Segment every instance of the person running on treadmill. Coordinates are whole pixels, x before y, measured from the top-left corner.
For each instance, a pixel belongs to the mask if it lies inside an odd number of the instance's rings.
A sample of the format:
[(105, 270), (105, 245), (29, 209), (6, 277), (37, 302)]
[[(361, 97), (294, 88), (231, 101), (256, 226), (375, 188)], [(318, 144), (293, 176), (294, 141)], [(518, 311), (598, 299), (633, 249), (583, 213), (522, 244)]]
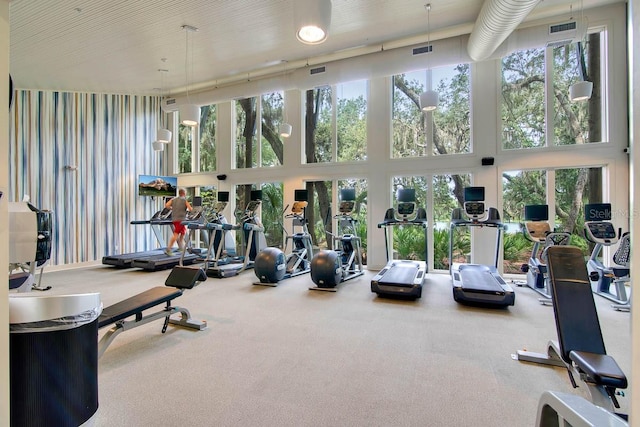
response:
[(166, 203), (165, 207), (172, 210), (172, 219), (174, 228), (174, 232), (165, 251), (167, 255), (172, 255), (172, 250), (173, 244), (177, 242), (179, 249), (182, 249), (184, 242), (184, 236), (186, 232), (186, 228), (181, 222), (185, 220), (187, 211), (191, 211), (192, 207), (189, 201), (186, 200), (186, 190), (182, 188), (178, 191), (178, 196), (173, 198)]

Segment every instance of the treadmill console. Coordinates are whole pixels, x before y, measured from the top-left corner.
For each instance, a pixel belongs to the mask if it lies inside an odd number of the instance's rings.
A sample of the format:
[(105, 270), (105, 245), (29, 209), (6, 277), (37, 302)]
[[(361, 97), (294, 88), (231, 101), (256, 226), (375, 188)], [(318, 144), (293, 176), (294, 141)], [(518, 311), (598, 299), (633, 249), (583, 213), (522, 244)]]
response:
[(484, 187), (464, 187), (464, 210), (467, 215), (473, 220), (479, 220), (485, 213), (485, 191)]
[(465, 202), (464, 205), (465, 213), (470, 217), (476, 219), (483, 215), (485, 212), (485, 206), (484, 202)]
[(406, 217), (413, 214), (415, 209), (415, 203), (411, 202), (402, 202), (397, 204), (397, 211), (400, 216)]
[(413, 216), (415, 212), (416, 201), (415, 189), (411, 189), (399, 188), (396, 192), (397, 206), (396, 211), (399, 217), (398, 219), (402, 221), (410, 221), (409, 216)]
[(595, 243), (600, 243), (609, 245), (617, 242), (617, 233), (611, 221), (611, 203), (597, 203), (595, 204), (589, 204), (585, 205), (585, 233), (588, 240)]

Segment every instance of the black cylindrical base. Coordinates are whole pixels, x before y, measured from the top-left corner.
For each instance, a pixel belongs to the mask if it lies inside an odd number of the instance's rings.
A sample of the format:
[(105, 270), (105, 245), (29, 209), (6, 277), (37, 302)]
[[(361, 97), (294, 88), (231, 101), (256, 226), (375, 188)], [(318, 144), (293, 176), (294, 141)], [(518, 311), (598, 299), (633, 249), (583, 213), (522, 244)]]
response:
[(75, 328), (55, 331), (14, 333), (10, 334), (10, 411), (11, 427), (42, 426), (77, 427), (91, 418), (98, 408), (98, 358), (97, 343), (98, 323), (97, 319), (92, 322)]

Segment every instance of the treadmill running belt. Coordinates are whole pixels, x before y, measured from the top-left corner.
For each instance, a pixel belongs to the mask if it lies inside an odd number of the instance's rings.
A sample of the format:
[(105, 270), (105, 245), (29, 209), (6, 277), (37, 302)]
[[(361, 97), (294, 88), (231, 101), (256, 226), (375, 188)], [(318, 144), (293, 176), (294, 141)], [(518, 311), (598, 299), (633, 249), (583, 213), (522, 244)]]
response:
[(395, 264), (383, 275), (377, 283), (390, 285), (413, 286), (416, 273), (419, 267), (415, 264)]
[(504, 294), (504, 290), (492, 273), (486, 266), (480, 265), (464, 265), (464, 269), (459, 270), (462, 278), (462, 289), (480, 292)]

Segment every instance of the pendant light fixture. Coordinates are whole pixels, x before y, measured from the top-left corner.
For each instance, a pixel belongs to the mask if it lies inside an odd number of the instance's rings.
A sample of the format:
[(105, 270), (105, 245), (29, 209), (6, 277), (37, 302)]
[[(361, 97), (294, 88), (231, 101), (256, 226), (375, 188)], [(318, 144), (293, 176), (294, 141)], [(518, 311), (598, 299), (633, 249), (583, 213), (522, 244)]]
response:
[[(420, 108), (426, 112), (433, 111), (437, 108), (439, 100), (439, 96), (437, 92), (433, 90), (429, 89), (419, 95), (421, 96), (419, 98)], [(433, 50), (430, 41), (430, 16), (431, 4), (426, 4), (425, 7), (427, 11), (427, 55), (431, 55)], [(429, 56), (427, 56), (427, 74), (429, 77), (427, 80), (427, 87), (431, 87), (431, 75), (429, 67)]]
[(578, 71), (580, 75), (581, 80), (571, 85), (569, 89), (569, 97), (571, 102), (580, 102), (585, 101), (591, 98), (593, 87), (593, 83), (587, 80), (587, 73), (584, 55), (584, 48), (586, 45), (586, 38), (588, 31), (587, 26), (585, 22), (582, 2), (581, 0), (580, 9), (580, 26), (583, 26), (584, 36), (583, 40), (578, 42), (576, 45)]
[[(163, 128), (158, 128), (156, 136), (156, 141), (166, 144), (171, 143), (172, 133), (169, 129)], [(169, 71), (166, 69), (157, 69), (161, 77), (160, 93), (160, 97), (161, 103), (164, 98), (164, 73), (166, 73)]]
[[(192, 58), (189, 57), (190, 50), (189, 49), (189, 33), (197, 32), (199, 28), (189, 25), (184, 25), (180, 28), (185, 31), (186, 38), (185, 57), (185, 74), (187, 103), (179, 107), (179, 116), (182, 125), (193, 127), (198, 126), (200, 114), (200, 106), (190, 103), (189, 94), (189, 71), (193, 72), (193, 63)], [(191, 62), (191, 71), (189, 68), (189, 62)], [(194, 55), (192, 51), (190, 55)]]
[[(283, 98), (284, 121), (280, 124), (279, 128), (279, 132), (280, 136), (286, 138), (290, 137), (292, 130), (292, 125), (288, 123), (287, 116), (287, 111), (286, 106), (284, 102), (284, 95), (283, 97)], [(283, 96), (286, 91), (286, 84), (287, 80), (286, 67), (287, 62), (283, 60), (284, 66), (284, 72), (283, 70), (284, 78), (285, 88), (283, 92)]]
[(331, 15), (332, 7), (331, 0), (296, 0), (294, 3), (294, 13), (296, 36), (301, 43), (314, 45), (322, 43), (326, 40), (331, 20)]

